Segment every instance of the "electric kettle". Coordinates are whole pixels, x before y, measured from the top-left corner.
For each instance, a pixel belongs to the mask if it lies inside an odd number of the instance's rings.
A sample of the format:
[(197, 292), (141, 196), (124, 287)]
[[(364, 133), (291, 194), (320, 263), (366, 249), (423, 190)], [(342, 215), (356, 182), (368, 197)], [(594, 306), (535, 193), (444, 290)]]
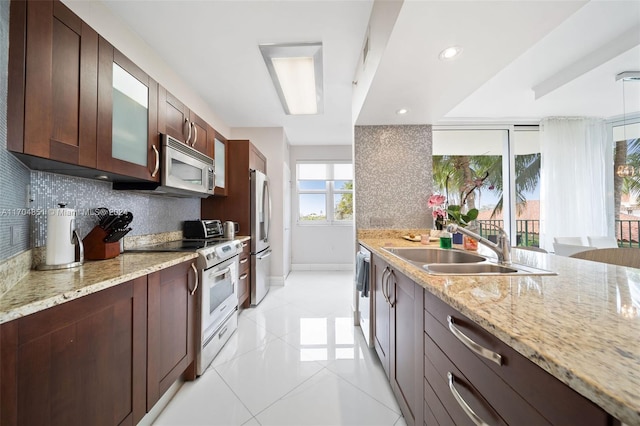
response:
[(229, 221), (225, 221), (223, 225), (223, 237), (226, 239), (233, 239), (235, 236), (239, 231), (239, 226), (238, 222)]

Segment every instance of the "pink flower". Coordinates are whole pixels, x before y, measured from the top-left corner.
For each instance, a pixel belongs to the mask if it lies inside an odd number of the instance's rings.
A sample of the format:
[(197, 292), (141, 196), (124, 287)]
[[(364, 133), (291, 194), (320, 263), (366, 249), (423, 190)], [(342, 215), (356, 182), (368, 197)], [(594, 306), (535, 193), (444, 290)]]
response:
[(432, 211), (432, 217), (435, 219), (441, 218), (445, 218), (446, 214), (447, 213), (443, 210), (437, 209)]
[(441, 206), (445, 203), (446, 199), (446, 197), (440, 194), (434, 194), (429, 197), (428, 202), (428, 207), (432, 208), (435, 207)]

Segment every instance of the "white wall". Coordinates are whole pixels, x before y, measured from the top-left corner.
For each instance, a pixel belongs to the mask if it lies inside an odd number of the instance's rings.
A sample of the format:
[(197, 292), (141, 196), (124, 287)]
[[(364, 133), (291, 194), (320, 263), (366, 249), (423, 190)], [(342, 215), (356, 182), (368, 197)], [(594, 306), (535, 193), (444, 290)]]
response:
[(291, 207), (292, 229), (292, 269), (297, 270), (342, 269), (352, 269), (355, 243), (354, 226), (302, 225), (297, 224), (298, 210), (298, 202), (296, 192), (296, 161), (322, 161), (335, 160), (352, 161), (352, 145), (344, 146), (292, 146), (290, 158), (291, 176), (291, 192), (292, 198)]
[(153, 49), (105, 6), (101, 2), (91, 1), (63, 0), (64, 4), (121, 52), (131, 60), (145, 72), (183, 102), (192, 110), (216, 129), (220, 133), (225, 136), (230, 135), (230, 127), (222, 121), (195, 91), (181, 78), (157, 55)]
[(271, 223), (271, 248), (273, 253), (271, 257), (271, 285), (283, 285), (289, 269), (289, 259), (285, 258), (285, 254), (289, 251), (290, 240), (285, 237), (284, 214), (284, 207), (286, 198), (284, 189), (285, 181), (285, 171), (288, 166), (289, 158), (289, 148), (287, 139), (283, 128), (231, 128), (231, 139), (248, 139), (260, 150), (267, 160), (267, 174), (270, 181), (272, 210)]

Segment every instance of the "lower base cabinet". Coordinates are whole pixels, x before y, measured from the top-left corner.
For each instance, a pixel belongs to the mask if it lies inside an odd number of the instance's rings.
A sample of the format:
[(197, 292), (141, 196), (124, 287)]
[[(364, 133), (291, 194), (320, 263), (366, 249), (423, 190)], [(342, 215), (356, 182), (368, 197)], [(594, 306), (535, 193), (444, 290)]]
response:
[(578, 425), (619, 426), (620, 422), (602, 409), (523, 356), (399, 271), (380, 257), (372, 254), (370, 279), (374, 305), (372, 323), (374, 327), (374, 347), (386, 373), (407, 425)]
[(134, 425), (145, 415), (146, 374), (147, 280), (145, 276), (4, 324), (1, 328), (0, 354), (1, 360), (0, 395), (1, 402), (0, 423), (4, 425)]
[(374, 346), (390, 381), (391, 387), (405, 419), (406, 425), (419, 425), (423, 424), (422, 399), (422, 381), (420, 375), (414, 374), (422, 369), (422, 333), (423, 307), (422, 288), (403, 274), (395, 270), (377, 256), (372, 255), (372, 292), (374, 299)]
[(195, 261), (188, 261), (1, 325), (0, 332), (0, 425), (42, 425), (81, 426), (92, 425), (136, 425), (172, 384), (180, 377), (186, 380), (195, 378), (195, 361), (194, 326), (196, 318), (195, 299), (198, 293), (190, 294), (195, 287)]
[[(619, 422), (595, 404), (582, 396), (476, 324), (458, 311), (429, 292), (424, 291), (424, 389), (425, 411), (440, 424), (472, 425), (474, 415), (486, 424), (499, 425), (619, 425)], [(474, 342), (471, 348), (463, 342)]]
[[(148, 313), (147, 378), (147, 410), (151, 409), (172, 384), (181, 377), (186, 380), (195, 380), (195, 356), (196, 350), (194, 336), (194, 329), (196, 318), (195, 310), (196, 306), (195, 301), (199, 291), (196, 287), (197, 271), (194, 261), (179, 264), (153, 273), (148, 276)], [(193, 289), (197, 290), (191, 294)]]

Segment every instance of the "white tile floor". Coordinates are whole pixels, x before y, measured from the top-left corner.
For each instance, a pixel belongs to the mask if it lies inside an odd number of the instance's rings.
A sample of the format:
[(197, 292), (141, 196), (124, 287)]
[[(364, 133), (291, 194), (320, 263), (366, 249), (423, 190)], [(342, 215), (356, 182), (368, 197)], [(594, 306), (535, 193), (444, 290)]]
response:
[(367, 347), (359, 329), (354, 326), (351, 312), (353, 280), (353, 271), (316, 272), (297, 271), (290, 274), (284, 287), (273, 287), (259, 306), (241, 312), (237, 330), (205, 373), (197, 381), (185, 383), (156, 420), (155, 425), (406, 425), (375, 352)]

